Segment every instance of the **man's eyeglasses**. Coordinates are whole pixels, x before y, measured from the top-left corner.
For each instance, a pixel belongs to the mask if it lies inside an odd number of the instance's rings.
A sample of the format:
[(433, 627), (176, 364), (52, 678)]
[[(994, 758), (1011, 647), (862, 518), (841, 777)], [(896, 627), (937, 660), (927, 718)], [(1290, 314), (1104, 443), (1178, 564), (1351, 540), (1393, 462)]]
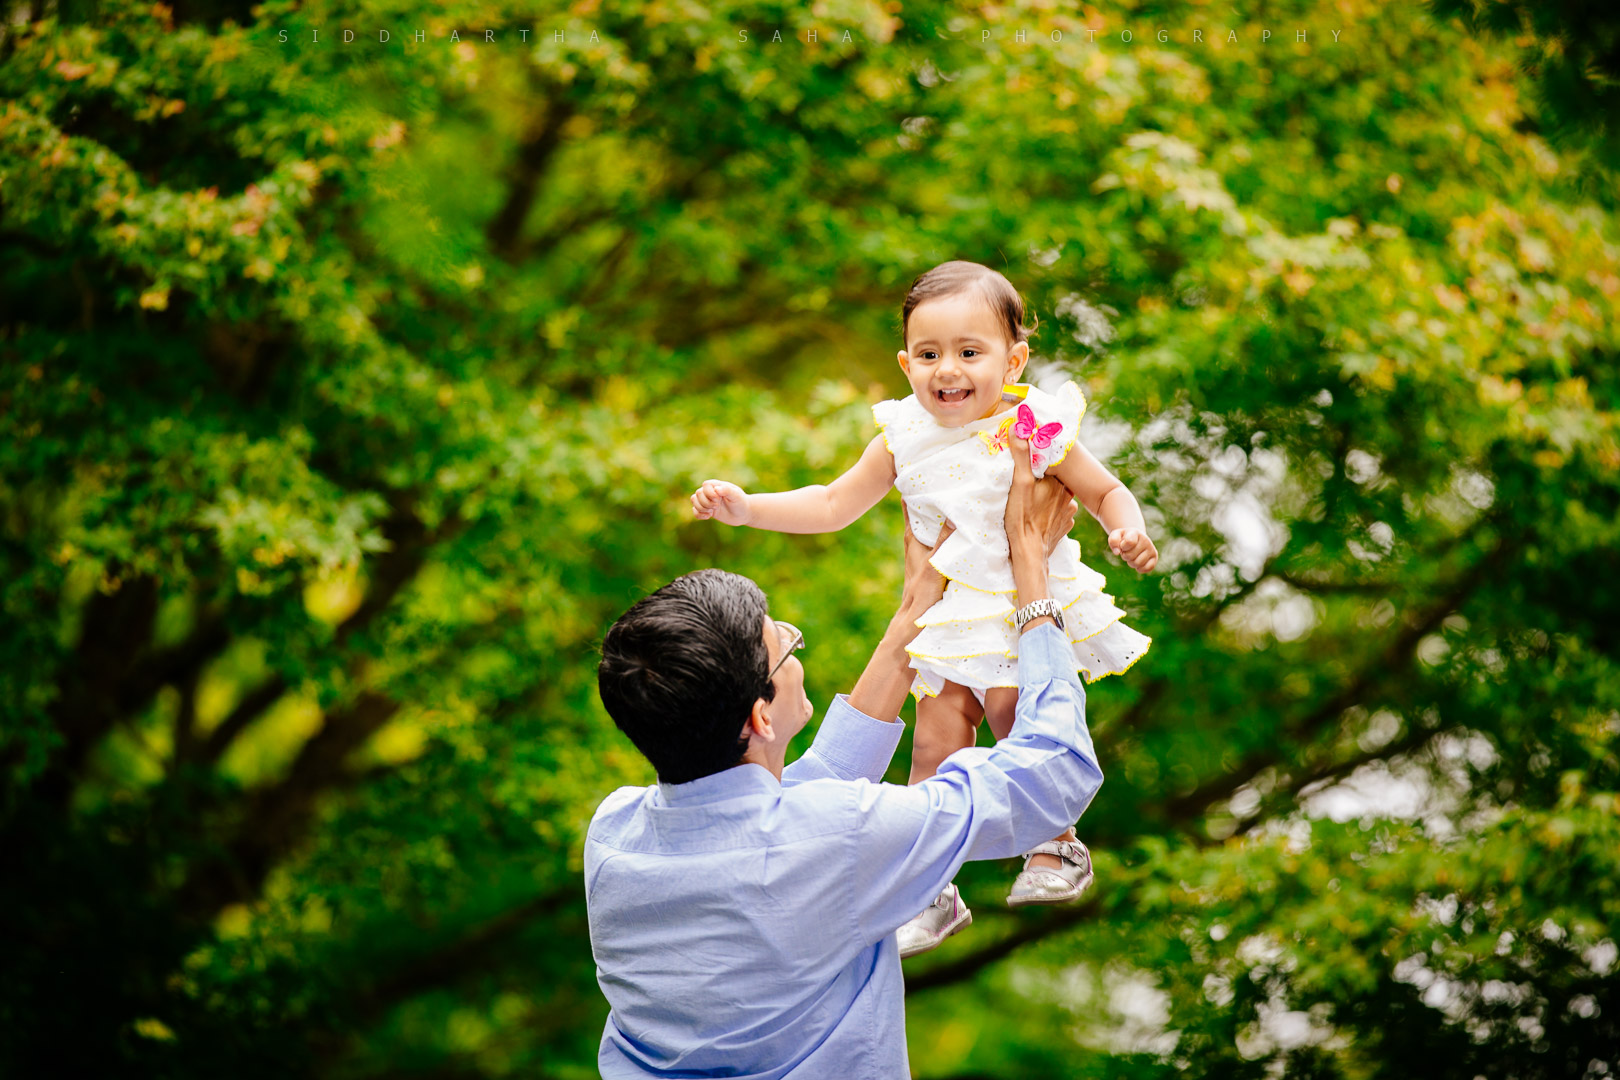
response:
[(782, 667), (793, 652), (804, 647), (805, 641), (803, 633), (796, 626), (776, 619), (775, 625), (781, 640), (783, 651), (780, 659), (767, 675), (767, 681), (773, 678), (775, 673)]

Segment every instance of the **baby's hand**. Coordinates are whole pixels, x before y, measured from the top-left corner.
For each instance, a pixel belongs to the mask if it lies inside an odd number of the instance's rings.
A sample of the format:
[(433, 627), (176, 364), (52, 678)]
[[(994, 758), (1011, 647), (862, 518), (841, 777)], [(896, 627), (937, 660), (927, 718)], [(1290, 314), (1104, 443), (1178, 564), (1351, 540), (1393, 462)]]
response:
[(714, 519), (726, 524), (737, 526), (746, 525), (751, 518), (749, 495), (737, 485), (719, 480), (711, 479), (705, 481), (691, 496), (692, 509), (696, 518), (700, 520)]
[(1158, 553), (1151, 539), (1142, 530), (1131, 528), (1123, 528), (1112, 531), (1108, 536), (1108, 542), (1111, 550), (1125, 560), (1132, 568), (1144, 573), (1151, 571), (1156, 564)]

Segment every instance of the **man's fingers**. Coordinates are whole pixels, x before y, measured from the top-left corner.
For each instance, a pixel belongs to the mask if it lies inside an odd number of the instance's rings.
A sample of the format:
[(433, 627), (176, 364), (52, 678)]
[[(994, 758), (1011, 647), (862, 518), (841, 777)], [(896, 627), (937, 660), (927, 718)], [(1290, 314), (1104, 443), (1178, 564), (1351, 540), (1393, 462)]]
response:
[(1028, 441), (1020, 438), (1014, 432), (1010, 437), (1011, 454), (1014, 465), (1014, 476), (1015, 482), (1022, 479), (1034, 480), (1030, 458), (1030, 445)]

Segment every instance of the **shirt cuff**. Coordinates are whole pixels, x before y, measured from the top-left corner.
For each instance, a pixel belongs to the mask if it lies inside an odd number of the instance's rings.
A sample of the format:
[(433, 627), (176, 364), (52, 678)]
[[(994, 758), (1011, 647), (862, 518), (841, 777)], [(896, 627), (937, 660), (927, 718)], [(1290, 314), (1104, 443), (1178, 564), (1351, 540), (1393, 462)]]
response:
[(838, 694), (824, 716), (811, 748), (824, 763), (843, 779), (865, 778), (874, 782), (879, 782), (892, 760), (906, 725), (898, 720), (891, 722), (873, 718), (849, 705), (848, 694)]
[(1020, 687), (1033, 687), (1049, 681), (1060, 679), (1067, 681), (1077, 688), (1081, 688), (1073, 649), (1065, 633), (1052, 622), (1035, 627), (1019, 637), (1018, 675)]

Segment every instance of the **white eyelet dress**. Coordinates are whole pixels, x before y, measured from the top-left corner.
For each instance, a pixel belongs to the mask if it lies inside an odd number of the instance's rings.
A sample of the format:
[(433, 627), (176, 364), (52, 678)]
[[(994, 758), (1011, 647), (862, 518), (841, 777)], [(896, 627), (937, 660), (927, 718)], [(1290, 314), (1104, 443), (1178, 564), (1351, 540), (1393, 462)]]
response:
[[(955, 429), (939, 425), (914, 396), (873, 405), (874, 418), (894, 459), (897, 481), (916, 538), (932, 547), (946, 519), (956, 528), (930, 561), (948, 581), (943, 598), (917, 621), (923, 630), (908, 648), (916, 674), (911, 691), (917, 697), (938, 695), (947, 680), (969, 687), (982, 699), (985, 688), (1017, 686), (1017, 631), (1013, 619), (1017, 599), (1004, 520), (1013, 467), (1009, 441), (1017, 406)], [(1065, 630), (1073, 646), (1077, 667), (1087, 681), (1124, 672), (1148, 650), (1151, 639), (1121, 622), (1123, 613), (1103, 591), (1105, 576), (1080, 562), (1078, 542), (1066, 537), (1050, 558), (1050, 590), (1064, 609)], [(1039, 478), (1073, 449), (1086, 403), (1079, 387), (1070, 380), (1055, 396), (1032, 386), (1018, 386), (1040, 426), (1056, 421), (1063, 426), (1045, 449), (1032, 448), (1033, 473)]]

